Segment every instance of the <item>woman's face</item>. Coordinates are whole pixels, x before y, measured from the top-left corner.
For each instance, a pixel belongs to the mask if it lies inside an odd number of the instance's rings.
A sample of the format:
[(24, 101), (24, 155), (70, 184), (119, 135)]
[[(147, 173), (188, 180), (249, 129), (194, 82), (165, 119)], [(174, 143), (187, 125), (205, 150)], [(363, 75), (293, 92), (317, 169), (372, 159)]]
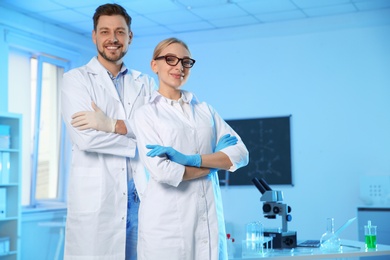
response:
[[(190, 74), (190, 68), (183, 67), (181, 60), (174, 66), (168, 64), (165, 57), (160, 59), (152, 61), (151, 65), (154, 72), (157, 73), (159, 80), (159, 84), (160, 90), (179, 90), (182, 85), (186, 82)], [(173, 43), (163, 49), (158, 57), (166, 56), (174, 56), (169, 58), (168, 59), (171, 64), (175, 62), (176, 58), (180, 58), (181, 59), (186, 58), (190, 58), (190, 53), (185, 47), (178, 43)], [(188, 60), (183, 61), (188, 62)]]

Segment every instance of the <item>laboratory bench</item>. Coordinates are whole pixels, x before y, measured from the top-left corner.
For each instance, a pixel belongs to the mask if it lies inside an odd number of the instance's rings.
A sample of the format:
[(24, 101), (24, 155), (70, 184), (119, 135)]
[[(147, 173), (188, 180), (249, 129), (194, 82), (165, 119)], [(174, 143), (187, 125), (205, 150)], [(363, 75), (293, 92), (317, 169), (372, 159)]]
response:
[[(229, 260), (237, 260), (250, 259), (254, 260), (273, 259), (281, 260), (286, 259), (302, 260), (313, 259), (334, 259), (355, 258), (373, 256), (386, 256), (390, 260), (390, 245), (377, 244), (377, 249), (369, 250), (365, 249), (365, 242), (347, 240), (341, 239), (342, 246), (340, 252), (323, 252), (318, 248), (298, 247), (290, 249), (273, 249), (263, 250), (263, 253), (259, 253), (258, 256), (244, 256), (240, 253), (242, 248), (236, 248), (236, 251), (233, 255), (233, 257), (229, 257)], [(239, 246), (238, 242), (235, 246)]]

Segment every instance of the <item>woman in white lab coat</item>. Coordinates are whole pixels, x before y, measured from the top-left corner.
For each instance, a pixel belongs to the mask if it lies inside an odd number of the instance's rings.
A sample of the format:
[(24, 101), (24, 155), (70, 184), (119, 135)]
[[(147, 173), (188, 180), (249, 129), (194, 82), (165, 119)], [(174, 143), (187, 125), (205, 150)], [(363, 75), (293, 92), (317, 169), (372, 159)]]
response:
[[(175, 38), (170, 38), (159, 43), (155, 49), (151, 64), (153, 71), (159, 76), (159, 90), (153, 94), (149, 102), (135, 112), (134, 119), (135, 129), (140, 157), (150, 174), (149, 179), (140, 208), (139, 217), (138, 260), (209, 260), (227, 259), (226, 235), (219, 182), (216, 168), (233, 171), (248, 164), (248, 151), (238, 135), (218, 114), (210, 105), (198, 101), (192, 93), (182, 90), (182, 86), (189, 77), (190, 69), (195, 62), (191, 57), (189, 50), (185, 43)], [(216, 147), (224, 136), (230, 136), (236, 139), (236, 145)]]
[(79, 130), (71, 125), (72, 115), (80, 111), (92, 110), (90, 102), (94, 102), (109, 118), (127, 121), (132, 119), (134, 110), (143, 104), (154, 88), (154, 83), (153, 79), (136, 71), (130, 70), (124, 77), (124, 102), (126, 106), (122, 104), (114, 85), (107, 73), (106, 69), (100, 64), (95, 56), (87, 65), (70, 71), (64, 74), (62, 93), (62, 114), (72, 141), (72, 163), (70, 171), (68, 187), (68, 206), (65, 251), (66, 259), (125, 259), (126, 224), (127, 206), (127, 187), (128, 179), (127, 174), (126, 157), (131, 157), (130, 163), (135, 184), (141, 198), (143, 188), (146, 184), (145, 172), (143, 167), (135, 157), (136, 151), (136, 143), (133, 132), (128, 129), (127, 135), (123, 135), (93, 130), (95, 129)]

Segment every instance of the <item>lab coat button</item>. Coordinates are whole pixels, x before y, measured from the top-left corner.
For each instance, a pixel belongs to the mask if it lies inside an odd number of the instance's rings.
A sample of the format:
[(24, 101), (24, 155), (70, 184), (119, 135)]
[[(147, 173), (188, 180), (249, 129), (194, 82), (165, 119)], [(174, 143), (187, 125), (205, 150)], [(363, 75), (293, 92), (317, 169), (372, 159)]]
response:
[(206, 244), (208, 243), (208, 240), (204, 240), (203, 243)]

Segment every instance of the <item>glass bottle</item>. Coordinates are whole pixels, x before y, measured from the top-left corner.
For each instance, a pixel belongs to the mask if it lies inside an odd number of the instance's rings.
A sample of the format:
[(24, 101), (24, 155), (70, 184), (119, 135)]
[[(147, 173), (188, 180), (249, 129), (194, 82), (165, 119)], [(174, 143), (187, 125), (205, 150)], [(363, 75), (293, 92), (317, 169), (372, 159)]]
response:
[(327, 218), (327, 226), (326, 233), (323, 234), (320, 240), (320, 244), (321, 244), (320, 248), (322, 251), (329, 252), (339, 252), (341, 248), (341, 242), (339, 237), (335, 234), (334, 229), (334, 218)]

